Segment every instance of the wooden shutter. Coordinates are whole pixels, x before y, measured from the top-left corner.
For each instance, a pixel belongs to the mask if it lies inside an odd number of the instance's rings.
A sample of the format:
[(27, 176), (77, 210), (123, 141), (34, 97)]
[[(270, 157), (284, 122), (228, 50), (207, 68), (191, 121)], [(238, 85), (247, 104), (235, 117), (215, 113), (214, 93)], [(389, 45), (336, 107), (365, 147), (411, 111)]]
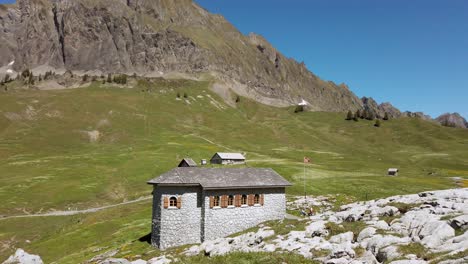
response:
[(261, 194), (260, 197), (260, 205), (262, 205), (263, 207), (264, 203), (264, 194)]
[(254, 195), (253, 194), (249, 194), (248, 197), (248, 204), (249, 206), (253, 206), (254, 202)]
[(210, 201), (210, 208), (213, 208), (214, 206), (214, 197), (212, 196), (209, 197)]
[(235, 200), (234, 202), (236, 203), (234, 203), (236, 207), (240, 207), (241, 201), (241, 195), (237, 194), (236, 196), (235, 194)]
[(227, 195), (222, 195), (221, 198), (221, 206), (222, 208), (226, 208), (227, 206), (227, 197), (228, 199)]
[(169, 204), (169, 198), (166, 196), (164, 196), (163, 201), (163, 206), (166, 210), (168, 208)]
[(181, 207), (181, 196), (177, 197), (177, 208), (180, 209)]

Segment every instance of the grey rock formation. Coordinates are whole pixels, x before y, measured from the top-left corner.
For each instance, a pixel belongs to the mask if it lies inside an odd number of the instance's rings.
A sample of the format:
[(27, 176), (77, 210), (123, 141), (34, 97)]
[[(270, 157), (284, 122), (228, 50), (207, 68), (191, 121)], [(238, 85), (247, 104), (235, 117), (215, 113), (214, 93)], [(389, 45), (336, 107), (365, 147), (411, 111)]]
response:
[(444, 126), (462, 128), (468, 128), (468, 122), (458, 113), (446, 113), (436, 118), (435, 120)]
[(365, 97), (361, 98), (363, 105), (363, 110), (366, 111), (376, 118), (383, 119), (386, 113), (389, 118), (398, 118), (402, 116), (402, 113), (396, 108), (391, 104), (387, 102), (379, 105), (373, 98)]
[(433, 119), (428, 115), (427, 115), (422, 112), (415, 112), (405, 111), (403, 114), (403, 116), (413, 118), (417, 118), (428, 121), (430, 121)]
[(172, 73), (196, 75), (203, 73), (208, 73), (214, 76), (224, 90), (231, 89), (237, 93), (254, 99), (261, 102), (279, 106), (294, 105), (304, 99), (310, 102), (310, 110), (339, 111), (356, 110), (362, 108), (362, 102), (345, 86), (322, 80), (308, 70), (304, 64), (285, 57), (262, 37), (255, 34), (245, 35), (241, 33), (221, 16), (211, 14), (190, 0), (130, 0), (126, 1), (114, 0), (87, 1), (83, 0), (19, 0), (13, 5), (0, 5), (0, 68), (15, 59), (14, 69), (18, 72), (27, 68), (33, 69), (48, 67), (62, 70), (85, 71), (95, 71), (147, 75), (151, 76)]
[(29, 254), (22, 249), (17, 249), (17, 250), (14, 255), (10, 256), (7, 260), (2, 263), (4, 264), (43, 264), (42, 260), (39, 256), (35, 255)]

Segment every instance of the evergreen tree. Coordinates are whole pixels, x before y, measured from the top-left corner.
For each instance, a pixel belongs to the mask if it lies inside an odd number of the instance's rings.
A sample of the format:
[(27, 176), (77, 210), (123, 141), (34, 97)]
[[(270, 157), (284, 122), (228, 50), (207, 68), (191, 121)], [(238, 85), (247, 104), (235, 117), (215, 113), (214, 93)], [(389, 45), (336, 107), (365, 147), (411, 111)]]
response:
[(84, 76), (83, 74), (82, 80), (83, 82), (87, 82), (88, 80), (88, 76), (86, 73)]
[(32, 73), (32, 72), (29, 73), (28, 84), (33, 85), (34, 85), (34, 77)]
[(29, 69), (27, 69), (23, 71), (21, 75), (24, 79), (25, 78), (29, 77), (32, 72), (29, 71)]
[(386, 111), (383, 119), (384, 120), (389, 120), (389, 116), (387, 112)]
[(353, 119), (353, 115), (352, 111), (349, 110), (347, 114), (346, 120), (352, 120)]
[(235, 102), (238, 103), (240, 102), (240, 96), (238, 95), (237, 94)]
[(107, 79), (107, 83), (111, 83), (112, 81), (112, 74), (109, 73)]
[(362, 114), (360, 109), (358, 109), (355, 114), (355, 118), (361, 118), (361, 114)]
[(180, 98), (180, 93), (178, 91), (177, 95), (177, 98)]
[(11, 81), (10, 77), (7, 73), (4, 78), (4, 79), (3, 83), (7, 83)]
[(378, 119), (377, 119), (374, 125), (376, 127), (380, 127), (381, 125), (381, 121)]
[(184, 95), (184, 98), (188, 98), (188, 97), (187, 93), (184, 93), (183, 97)]

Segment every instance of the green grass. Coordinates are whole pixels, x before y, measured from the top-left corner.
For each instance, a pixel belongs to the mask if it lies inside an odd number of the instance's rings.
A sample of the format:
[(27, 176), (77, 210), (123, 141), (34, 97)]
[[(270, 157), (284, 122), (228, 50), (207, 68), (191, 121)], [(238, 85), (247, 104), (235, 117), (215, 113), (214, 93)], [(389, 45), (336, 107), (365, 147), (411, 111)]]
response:
[[(141, 81), (132, 89), (106, 87), (97, 83), (85, 88), (53, 91), (11, 90), (0, 93), (0, 214), (4, 216), (93, 207), (116, 203), (149, 195), (151, 190), (146, 181), (176, 166), (182, 157), (190, 156), (197, 162), (203, 158), (208, 159), (216, 151), (238, 151), (246, 153), (249, 167), (271, 167), (294, 184), (286, 193), (294, 195), (303, 195), (304, 166), (301, 159), (306, 155), (313, 160), (305, 169), (306, 191), (308, 195), (334, 195), (335, 209), (351, 201), (379, 198), (394, 195), (457, 187), (450, 177), (458, 176), (468, 179), (468, 134), (466, 130), (441, 127), (433, 123), (407, 118), (383, 122), (381, 128), (375, 128), (371, 121), (349, 122), (344, 121), (345, 114), (317, 112), (293, 113), (294, 108), (275, 108), (256, 103), (243, 97), (234, 109), (209, 90), (210, 82), (154, 79)], [(5, 246), (0, 249), (0, 259), (5, 258), (19, 246), (42, 256), (47, 262), (74, 263), (74, 259), (85, 260), (104, 251), (124, 245), (129, 255), (158, 254), (147, 244), (137, 241), (150, 231), (150, 202), (73, 217), (54, 217), (0, 220), (0, 240)], [(388, 177), (384, 175), (389, 167), (399, 167), (399, 177)], [(100, 131), (100, 140), (91, 143), (86, 131)], [(176, 100), (176, 93), (189, 95), (187, 99)], [(437, 175), (427, 175), (432, 171), (437, 171)], [(105, 250), (92, 252), (104, 246)]]

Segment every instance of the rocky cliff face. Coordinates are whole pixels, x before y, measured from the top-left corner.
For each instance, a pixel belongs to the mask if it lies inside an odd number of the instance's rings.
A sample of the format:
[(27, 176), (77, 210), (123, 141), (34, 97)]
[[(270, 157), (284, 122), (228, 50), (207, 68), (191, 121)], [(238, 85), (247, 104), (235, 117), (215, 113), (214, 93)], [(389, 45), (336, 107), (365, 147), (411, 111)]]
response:
[(446, 113), (436, 118), (435, 120), (444, 126), (462, 128), (468, 128), (468, 123), (460, 114), (456, 113)]
[(322, 80), (306, 69), (305, 65), (285, 57), (263, 38), (254, 34), (246, 36), (241, 33), (221, 16), (211, 14), (190, 0), (100, 0), (96, 1), (84, 0), (18, 0), (15, 5), (0, 5), (0, 68), (14, 60), (14, 70), (19, 71), (27, 68), (38, 69), (49, 67), (79, 71), (94, 71), (148, 75), (159, 75), (172, 72), (188, 74), (209, 73), (216, 77), (223, 90), (232, 89), (237, 93), (254, 99), (261, 102), (281, 106), (295, 104), (304, 99), (308, 101), (312, 110), (331, 111), (357, 110), (362, 107), (362, 102), (344, 85), (339, 85)]
[(377, 118), (381, 119), (385, 117), (385, 114), (387, 114), (389, 118), (398, 118), (402, 116), (402, 113), (396, 108), (391, 104), (387, 102), (379, 105), (373, 98), (365, 97), (364, 97), (360, 100), (362, 100), (364, 110), (365, 110), (370, 113)]

